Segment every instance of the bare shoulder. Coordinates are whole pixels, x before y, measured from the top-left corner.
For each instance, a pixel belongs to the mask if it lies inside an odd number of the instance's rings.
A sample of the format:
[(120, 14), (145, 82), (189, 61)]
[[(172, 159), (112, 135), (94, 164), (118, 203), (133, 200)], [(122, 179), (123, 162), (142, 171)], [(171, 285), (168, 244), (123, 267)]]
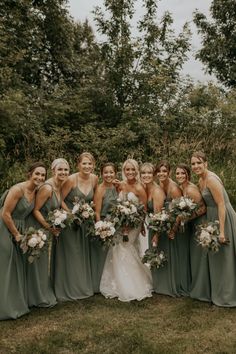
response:
[(177, 184), (177, 183), (173, 181), (171, 182), (170, 191), (171, 193), (175, 193), (182, 194), (182, 192), (180, 188)]
[(187, 186), (186, 191), (186, 195), (190, 198), (197, 202), (201, 200), (202, 198), (201, 193), (199, 189), (196, 185), (192, 184), (191, 184)]
[(139, 191), (145, 191), (145, 190), (144, 186), (140, 183), (138, 182), (135, 186), (136, 190)]
[(103, 184), (101, 184), (103, 183), (99, 184), (96, 190), (96, 194), (101, 196), (102, 195), (105, 193), (105, 189)]
[(19, 183), (11, 187), (8, 193), (8, 195), (9, 197), (18, 198), (22, 197), (24, 193), (24, 187), (23, 182), (21, 183)]
[(221, 186), (221, 187), (223, 186), (223, 182), (221, 181), (220, 177), (215, 174), (216, 173), (211, 172), (211, 174), (210, 172), (207, 178), (206, 185), (210, 187), (211, 186)]
[(77, 173), (74, 173), (70, 175), (63, 184), (63, 185), (70, 186), (74, 186), (76, 185)]
[(98, 183), (98, 176), (94, 174), (91, 174), (93, 186), (97, 185)]

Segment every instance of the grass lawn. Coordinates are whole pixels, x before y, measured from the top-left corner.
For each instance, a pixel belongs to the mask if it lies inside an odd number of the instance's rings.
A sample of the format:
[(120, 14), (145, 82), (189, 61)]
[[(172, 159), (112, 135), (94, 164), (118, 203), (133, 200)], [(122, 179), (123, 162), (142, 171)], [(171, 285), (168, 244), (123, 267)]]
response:
[(236, 353), (236, 309), (229, 309), (216, 307), (209, 304), (185, 298), (176, 299), (158, 295), (140, 302), (122, 303), (115, 299), (104, 299), (100, 294), (94, 297), (76, 302), (60, 304), (50, 309), (35, 309), (29, 314), (17, 320), (0, 321), (0, 353), (48, 354), (59, 353), (63, 354), (76, 353), (180, 353)]

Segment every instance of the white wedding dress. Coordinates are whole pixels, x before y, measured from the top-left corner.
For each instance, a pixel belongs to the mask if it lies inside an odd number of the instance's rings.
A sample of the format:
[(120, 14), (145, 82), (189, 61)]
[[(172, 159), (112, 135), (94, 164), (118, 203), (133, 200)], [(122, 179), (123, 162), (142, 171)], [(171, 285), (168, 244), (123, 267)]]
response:
[[(147, 297), (151, 297), (153, 288), (151, 272), (148, 267), (141, 262), (138, 250), (138, 239), (140, 232), (140, 227), (130, 230), (128, 237), (129, 241), (124, 243), (121, 235), (118, 239), (114, 246), (110, 246), (107, 256), (100, 284), (100, 292), (107, 298), (112, 298), (117, 297), (121, 301), (127, 302), (133, 300), (141, 300)], [(129, 193), (128, 198), (134, 198), (138, 203), (138, 198), (133, 193)], [(122, 195), (119, 196), (121, 199)]]

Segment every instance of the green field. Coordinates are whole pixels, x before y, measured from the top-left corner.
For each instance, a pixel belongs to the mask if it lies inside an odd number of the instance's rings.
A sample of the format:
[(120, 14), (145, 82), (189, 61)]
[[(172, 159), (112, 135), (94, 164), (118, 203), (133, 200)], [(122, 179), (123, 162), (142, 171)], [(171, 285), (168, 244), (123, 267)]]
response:
[(59, 353), (63, 354), (76, 353), (182, 353), (236, 353), (236, 309), (221, 308), (187, 298), (176, 299), (158, 295), (140, 302), (122, 303), (115, 299), (109, 300), (103, 298), (100, 294), (94, 297), (76, 302), (62, 304), (50, 309), (35, 309), (28, 315), (14, 321), (1, 321), (0, 326), (0, 353), (48, 354)]

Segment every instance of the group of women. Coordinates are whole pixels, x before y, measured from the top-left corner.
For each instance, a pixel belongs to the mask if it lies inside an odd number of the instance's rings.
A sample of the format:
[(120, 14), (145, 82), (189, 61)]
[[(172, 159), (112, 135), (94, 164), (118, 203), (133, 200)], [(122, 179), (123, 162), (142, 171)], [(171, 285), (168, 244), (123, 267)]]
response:
[[(140, 300), (152, 296), (153, 292), (175, 297), (186, 296), (225, 307), (236, 307), (236, 216), (220, 178), (208, 169), (205, 154), (201, 152), (194, 153), (191, 158), (192, 171), (199, 177), (199, 186), (194, 185), (190, 180), (191, 175), (189, 167), (184, 164), (179, 164), (176, 169), (176, 183), (170, 177), (170, 164), (166, 161), (161, 161), (155, 169), (151, 163), (145, 163), (140, 167), (135, 160), (129, 159), (124, 162), (122, 169), (122, 182), (116, 178), (116, 166), (112, 163), (107, 163), (102, 166), (101, 172), (102, 182), (98, 185), (98, 178), (94, 173), (95, 161), (91, 153), (85, 152), (78, 157), (78, 172), (70, 174), (69, 163), (63, 158), (55, 159), (51, 165), (52, 177), (47, 179), (46, 167), (40, 161), (29, 168), (27, 180), (15, 185), (1, 197), (0, 235), (0, 319), (15, 319), (29, 312), (32, 307), (51, 307), (60, 302), (84, 299), (100, 292), (107, 298), (116, 297), (122, 301)], [(185, 223), (184, 231), (180, 232), (179, 226), (181, 221), (178, 217), (169, 235), (155, 235), (152, 231), (148, 231), (142, 226), (126, 230), (129, 242), (120, 241), (106, 249), (89, 237), (86, 223), (79, 226), (68, 227), (62, 230), (50, 226), (47, 216), (49, 212), (59, 208), (71, 211), (76, 197), (88, 202), (94, 201), (96, 221), (102, 220), (108, 216), (118, 197), (125, 198), (129, 194), (135, 202), (143, 204), (148, 213), (154, 213), (168, 207), (172, 200), (183, 195), (192, 199), (199, 207), (192, 217)], [(19, 245), (20, 237), (29, 226), (47, 229), (53, 235), (51, 248), (32, 263), (28, 263)], [(197, 243), (195, 237), (195, 226), (203, 222), (219, 220), (220, 230), (220, 241), (222, 245), (217, 253), (205, 252)], [(158, 242), (158, 248), (166, 253), (168, 260), (164, 267), (150, 271), (148, 267), (141, 262), (139, 251), (140, 240), (146, 240), (146, 248)]]

